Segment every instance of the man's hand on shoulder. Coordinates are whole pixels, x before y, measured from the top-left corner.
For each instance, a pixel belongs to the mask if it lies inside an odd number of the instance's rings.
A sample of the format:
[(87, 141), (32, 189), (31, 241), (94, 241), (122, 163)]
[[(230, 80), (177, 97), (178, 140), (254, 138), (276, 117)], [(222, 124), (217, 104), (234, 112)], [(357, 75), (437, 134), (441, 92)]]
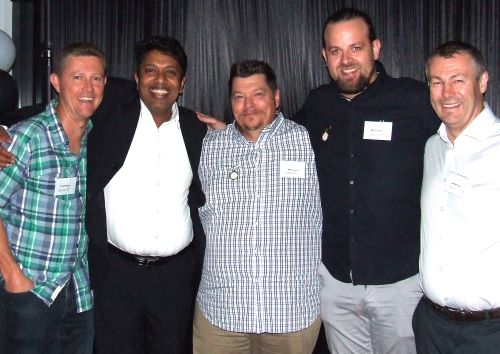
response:
[(202, 122), (206, 124), (209, 131), (216, 130), (221, 130), (225, 128), (227, 124), (223, 121), (211, 116), (209, 116), (199, 112), (196, 112), (198, 119)]
[[(1, 146), (0, 147), (0, 167), (6, 167), (10, 165), (15, 162), (15, 157), (9, 152)], [(11, 142), (11, 138), (7, 132), (4, 128), (4, 127), (0, 126), (0, 143), (9, 143)]]

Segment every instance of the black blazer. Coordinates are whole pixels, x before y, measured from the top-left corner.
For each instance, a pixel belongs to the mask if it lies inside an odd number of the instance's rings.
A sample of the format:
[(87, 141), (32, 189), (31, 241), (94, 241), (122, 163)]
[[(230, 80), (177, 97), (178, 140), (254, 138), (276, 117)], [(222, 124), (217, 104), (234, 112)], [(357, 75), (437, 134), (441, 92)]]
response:
[[(86, 226), (89, 238), (89, 264), (91, 284), (92, 288), (98, 287), (106, 279), (108, 266), (108, 248), (104, 192), (104, 188), (122, 166), (128, 153), (138, 122), (140, 111), (140, 102), (135, 83), (129, 80), (115, 78), (107, 82), (102, 103), (92, 118), (93, 128), (88, 137), (87, 196), (86, 215)], [(193, 245), (197, 251), (201, 268), (204, 246), (204, 235), (198, 213), (198, 207), (202, 206), (205, 201), (198, 175), (198, 166), (201, 153), (202, 141), (206, 132), (206, 126), (198, 120), (194, 112), (183, 107), (179, 107), (180, 126), (190, 163), (192, 168), (193, 178), (189, 191), (188, 200), (193, 224), (194, 236)]]

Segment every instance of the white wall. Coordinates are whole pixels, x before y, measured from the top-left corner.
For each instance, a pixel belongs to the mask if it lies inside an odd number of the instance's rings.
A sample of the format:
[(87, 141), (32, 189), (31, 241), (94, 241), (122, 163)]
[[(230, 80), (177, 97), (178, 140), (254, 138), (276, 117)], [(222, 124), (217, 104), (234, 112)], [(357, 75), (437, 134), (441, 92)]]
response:
[(0, 30), (2, 30), (8, 34), (12, 37), (12, 4), (11, 0), (0, 0)]

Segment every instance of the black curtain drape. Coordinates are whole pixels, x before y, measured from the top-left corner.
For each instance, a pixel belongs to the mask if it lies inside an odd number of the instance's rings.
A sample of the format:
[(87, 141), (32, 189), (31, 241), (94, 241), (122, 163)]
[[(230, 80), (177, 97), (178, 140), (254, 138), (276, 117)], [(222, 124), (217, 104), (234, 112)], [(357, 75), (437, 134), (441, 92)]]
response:
[[(150, 34), (170, 35), (179, 39), (186, 49), (189, 59), (187, 88), (180, 103), (190, 108), (229, 119), (230, 114), (227, 96), (227, 82), (230, 64), (238, 59), (253, 58), (267, 60), (276, 71), (282, 94), (282, 109), (287, 116), (299, 109), (309, 90), (329, 80), (320, 55), (322, 25), (328, 14), (345, 6), (357, 7), (371, 15), (378, 35), (382, 42), (382, 61), (392, 76), (407, 76), (423, 80), (425, 58), (434, 47), (447, 40), (460, 39), (471, 43), (482, 51), (489, 66), (490, 78), (487, 100), (496, 113), (500, 114), (500, 86), (497, 72), (500, 67), (500, 19), (500, 0), (479, 1), (465, 0), (353, 0), (349, 1), (319, 0), (48, 0), (50, 4), (52, 43), (55, 53), (67, 43), (74, 41), (90, 41), (101, 47), (107, 53), (110, 75), (130, 78), (133, 71), (133, 47), (136, 42)], [(38, 103), (42, 100), (40, 73), (44, 70), (43, 63), (38, 56), (42, 20), (35, 20), (40, 13), (40, 5), (35, 1), (14, 3), (13, 31), (19, 54), (27, 53), (34, 58), (18, 58), (14, 70), (14, 76), (18, 82), (23, 105)], [(26, 18), (33, 18), (33, 22), (27, 23)]]

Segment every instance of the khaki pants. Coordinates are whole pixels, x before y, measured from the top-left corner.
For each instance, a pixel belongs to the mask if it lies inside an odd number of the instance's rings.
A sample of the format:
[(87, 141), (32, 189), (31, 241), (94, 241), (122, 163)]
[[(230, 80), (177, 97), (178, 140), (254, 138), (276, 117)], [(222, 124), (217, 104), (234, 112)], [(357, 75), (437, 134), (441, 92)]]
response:
[(279, 334), (251, 334), (236, 332), (226, 331), (211, 324), (196, 305), (194, 317), (193, 330), (193, 354), (304, 354), (311, 353), (314, 349), (320, 328), (321, 321), (319, 317), (308, 327), (302, 330), (295, 332)]

